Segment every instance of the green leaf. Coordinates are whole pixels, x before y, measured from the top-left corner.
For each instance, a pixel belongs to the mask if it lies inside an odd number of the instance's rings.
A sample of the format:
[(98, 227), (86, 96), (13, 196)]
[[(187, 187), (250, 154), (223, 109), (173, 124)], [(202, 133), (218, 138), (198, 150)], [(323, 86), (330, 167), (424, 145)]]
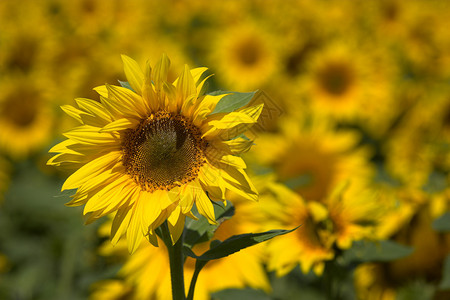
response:
[(135, 92), (131, 86), (127, 81), (122, 81), (118, 80), (119, 84), (123, 87), (128, 89), (134, 92)]
[(450, 232), (450, 212), (448, 212), (443, 215), (435, 220), (434, 221), (432, 224), (432, 228), (437, 231), (440, 232)]
[(233, 92), (219, 91), (216, 91), (209, 94), (214, 95), (230, 94), (221, 99), (217, 104), (212, 114), (219, 113), (228, 113), (236, 110), (248, 104), (257, 92), (257, 91), (245, 93)]
[(450, 289), (450, 254), (448, 254), (445, 260), (444, 265), (442, 271), (442, 279), (439, 285), (439, 289), (446, 290), (446, 289)]
[(221, 202), (217, 202), (213, 201), (216, 220), (218, 224), (214, 225), (210, 225), (206, 218), (200, 215), (197, 211), (195, 205), (191, 212), (199, 218), (198, 220), (194, 220), (189, 218), (186, 218), (184, 238), (184, 246), (191, 247), (198, 243), (209, 241), (213, 236), (215, 231), (221, 223), (230, 218), (234, 215), (234, 207), (231, 202), (227, 201), (225, 207)]
[(273, 299), (262, 291), (248, 288), (244, 289), (227, 289), (217, 292), (213, 294), (213, 299), (224, 300), (245, 300), (252, 299), (265, 300), (269, 300)]
[(218, 241), (214, 241), (214, 245), (212, 242), (212, 247), (200, 256), (195, 255), (190, 249), (185, 249), (185, 255), (195, 258), (202, 261), (206, 261), (223, 258), (230, 255), (243, 249), (271, 239), (277, 236), (286, 234), (291, 232), (298, 228), (298, 227), (291, 230), (271, 230), (266, 232), (258, 233), (252, 233), (237, 235), (235, 235), (227, 239), (222, 242)]
[(406, 257), (410, 255), (414, 252), (414, 248), (400, 244), (390, 240), (384, 240), (380, 241), (358, 241), (353, 244), (352, 248), (344, 252), (343, 256), (343, 260), (348, 263), (353, 262), (386, 262), (395, 260), (400, 259)]

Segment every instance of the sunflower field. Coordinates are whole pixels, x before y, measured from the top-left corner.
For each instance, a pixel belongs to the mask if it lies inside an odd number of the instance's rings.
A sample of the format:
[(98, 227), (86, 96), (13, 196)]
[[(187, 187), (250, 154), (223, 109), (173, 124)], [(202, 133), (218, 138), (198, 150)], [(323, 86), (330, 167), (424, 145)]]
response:
[[(445, 0), (292, 0), (198, 1), (177, 0), (0, 0), (0, 299), (10, 300), (165, 300), (318, 299), (421, 300), (450, 299), (450, 29), (450, 2)], [(177, 270), (173, 252), (181, 254)], [(175, 286), (174, 273), (182, 273)]]

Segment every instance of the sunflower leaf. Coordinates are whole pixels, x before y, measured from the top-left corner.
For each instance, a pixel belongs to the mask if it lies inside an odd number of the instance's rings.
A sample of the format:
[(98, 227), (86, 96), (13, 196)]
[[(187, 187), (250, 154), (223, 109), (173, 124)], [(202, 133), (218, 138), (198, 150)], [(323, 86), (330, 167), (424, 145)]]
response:
[(229, 94), (221, 99), (217, 104), (212, 114), (219, 113), (227, 113), (232, 112), (248, 104), (253, 98), (257, 91), (244, 93), (235, 92), (221, 91), (216, 91), (209, 94), (215, 96), (225, 94)]
[(343, 256), (343, 260), (348, 263), (357, 262), (386, 262), (395, 260), (406, 257), (410, 255), (414, 252), (414, 248), (400, 244), (390, 240), (382, 240), (380, 241), (358, 241), (353, 244), (352, 248), (344, 252)]
[(446, 290), (446, 289), (450, 289), (450, 254), (446, 257), (442, 271), (442, 279), (439, 285), (439, 289)]
[(227, 201), (226, 205), (221, 204), (223, 203), (213, 201), (214, 210), (216, 218), (218, 224), (214, 225), (210, 224), (206, 218), (201, 215), (196, 211), (195, 205), (192, 210), (193, 214), (198, 217), (198, 220), (194, 220), (187, 218), (186, 221), (184, 239), (184, 246), (191, 247), (198, 243), (204, 242), (210, 240), (214, 234), (215, 231), (221, 223), (230, 218), (234, 215), (234, 207), (231, 202)]
[(245, 234), (235, 235), (227, 239), (222, 242), (216, 240), (211, 243), (211, 248), (201, 255), (199, 256), (195, 255), (191, 250), (185, 249), (184, 254), (191, 257), (195, 258), (200, 261), (206, 261), (223, 258), (241, 250), (248, 247), (255, 245), (273, 238), (277, 236), (282, 235), (289, 233), (293, 231), (298, 228), (295, 228), (291, 230), (271, 230), (266, 232), (258, 233), (251, 233)]
[(446, 232), (450, 232), (450, 213), (448, 212), (443, 215), (435, 220), (434, 221), (432, 224), (432, 228), (437, 231), (445, 233)]
[(123, 87), (128, 89), (134, 92), (135, 92), (129, 83), (130, 82), (118, 80), (119, 84)]

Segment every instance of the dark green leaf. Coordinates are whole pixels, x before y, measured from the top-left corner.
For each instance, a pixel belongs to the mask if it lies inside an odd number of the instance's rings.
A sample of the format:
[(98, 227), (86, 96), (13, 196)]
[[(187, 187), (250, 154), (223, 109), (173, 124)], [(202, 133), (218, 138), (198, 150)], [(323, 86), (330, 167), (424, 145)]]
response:
[(439, 285), (439, 288), (444, 290), (446, 289), (450, 289), (450, 254), (446, 257), (442, 271), (442, 279)]
[(246, 300), (251, 299), (268, 300), (273, 299), (270, 297), (262, 291), (248, 288), (245, 289), (229, 289), (223, 290), (215, 293), (214, 292), (213, 299), (224, 300)]
[(134, 92), (135, 92), (129, 83), (125, 81), (122, 81), (118, 80), (119, 84), (123, 87), (129, 89)]
[(439, 232), (450, 232), (450, 212), (448, 212), (446, 213), (437, 219), (432, 223), (432, 228), (435, 230)]
[(219, 225), (227, 219), (232, 217), (234, 214), (234, 207), (231, 202), (227, 201), (227, 205), (225, 207), (222, 203), (213, 201), (215, 214), (218, 225), (210, 225), (207, 219), (199, 214), (194, 205), (192, 212), (200, 219), (196, 220), (193, 220), (189, 218), (186, 219), (184, 242), (185, 246), (191, 247), (198, 243), (207, 241), (211, 239), (215, 231)]
[(352, 262), (382, 262), (391, 261), (403, 258), (413, 253), (414, 249), (411, 247), (402, 245), (393, 241), (389, 240), (384, 240), (380, 241), (358, 241), (353, 244), (352, 248), (343, 253), (343, 258), (346, 263)]
[(245, 93), (234, 92), (218, 91), (209, 94), (211, 95), (216, 95), (229, 94), (221, 99), (216, 106), (214, 111), (212, 112), (213, 114), (218, 113), (228, 113), (236, 110), (248, 104), (256, 93), (257, 91)]
[(214, 242), (214, 246), (200, 256), (196, 256), (192, 251), (185, 251), (185, 255), (195, 258), (199, 260), (207, 261), (215, 259), (219, 259), (227, 256), (246, 248), (268, 240), (277, 236), (282, 235), (289, 233), (293, 231), (298, 228), (295, 228), (291, 230), (273, 230), (265, 232), (259, 233), (252, 233), (237, 235), (231, 237), (227, 239), (222, 242)]

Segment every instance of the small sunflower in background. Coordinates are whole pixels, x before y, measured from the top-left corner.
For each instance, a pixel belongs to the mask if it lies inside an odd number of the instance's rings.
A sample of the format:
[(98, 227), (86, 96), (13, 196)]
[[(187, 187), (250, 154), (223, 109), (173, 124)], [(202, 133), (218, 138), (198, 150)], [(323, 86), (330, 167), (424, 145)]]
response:
[(383, 151), (386, 158), (385, 163), (386, 169), (392, 177), (408, 186), (412, 186), (417, 188), (422, 187), (430, 180), (432, 174), (438, 174), (443, 177), (450, 169), (449, 151), (450, 137), (450, 124), (449, 119), (450, 95), (447, 84), (431, 86), (429, 90), (418, 98), (414, 104), (410, 106), (391, 133), (389, 137), (384, 142), (383, 147)]
[(276, 42), (269, 30), (264, 30), (262, 27), (250, 22), (245, 23), (233, 24), (221, 34), (217, 36), (217, 40), (211, 44), (210, 55), (210, 62), (211, 68), (217, 72), (216, 78), (223, 87), (228, 88), (233, 87), (245, 91), (250, 91), (262, 86), (276, 73), (278, 65), (278, 54), (276, 48)]
[[(147, 243), (142, 243), (138, 249), (132, 256), (128, 256), (126, 249), (126, 242), (125, 240), (113, 247), (108, 243), (103, 245), (100, 251), (102, 255), (111, 256), (126, 257), (126, 261), (117, 275), (122, 279), (115, 281), (110, 280), (97, 282), (91, 295), (92, 300), (108, 299), (103, 297), (102, 293), (114, 295), (113, 299), (119, 299), (118, 294), (112, 294), (118, 290), (130, 295), (130, 299), (171, 299), (169, 263), (165, 247), (160, 241), (161, 247), (153, 247)], [(195, 299), (205, 300), (210, 299), (212, 293), (229, 288), (240, 288), (249, 287), (270, 292), (270, 285), (262, 263), (261, 247), (253, 247), (221, 259), (210, 261), (203, 269), (197, 281)], [(252, 221), (253, 210), (245, 208), (241, 209), (242, 205), (246, 205), (243, 200), (234, 203), (235, 214), (229, 219), (222, 222), (209, 241), (196, 244), (192, 250), (198, 255), (209, 249), (211, 240), (224, 240), (234, 235), (241, 234), (260, 226)], [(195, 260), (188, 256), (184, 264), (186, 288), (195, 270)], [(103, 225), (99, 234), (107, 235), (106, 231), (108, 226)]]
[(381, 118), (393, 107), (389, 106), (391, 98), (388, 82), (389, 77), (388, 68), (383, 66), (382, 61), (372, 52), (364, 51), (364, 45), (357, 45), (356, 41), (338, 41), (330, 42), (322, 49), (315, 52), (307, 65), (305, 74), (299, 79), (300, 85), (300, 95), (304, 94), (308, 102), (316, 113), (320, 113), (340, 121), (355, 123), (361, 123), (362, 127), (366, 125), (364, 121), (375, 114)]
[[(46, 82), (43, 75), (39, 73), (34, 73), (29, 76), (17, 76), (8, 78), (1, 83), (2, 91), (0, 98), (0, 126), (2, 129), (0, 132), (0, 149), (9, 156), (15, 159), (22, 159), (39, 150), (44, 148), (53, 137), (54, 129), (54, 114), (52, 110), (53, 103), (50, 102), (50, 97)], [(32, 78), (40, 78), (38, 81)], [(34, 77), (41, 75), (43, 77)]]
[(253, 160), (256, 166), (261, 165), (272, 169), (279, 180), (294, 190), (306, 200), (323, 201), (337, 184), (344, 180), (351, 180), (353, 185), (363, 186), (372, 178), (373, 168), (369, 162), (370, 152), (368, 148), (358, 147), (359, 137), (358, 133), (350, 130), (335, 130), (330, 122), (320, 118), (313, 117), (308, 119), (306, 116), (299, 121), (293, 118), (283, 120), (280, 124), (281, 132), (277, 134), (260, 134), (258, 138), (258, 146), (249, 156), (249, 160)]
[(325, 226), (328, 214), (327, 210), (322, 204), (315, 202), (308, 203), (301, 197), (283, 185), (273, 182), (267, 183), (266, 181), (265, 185), (266, 189), (261, 190), (258, 213), (261, 219), (259, 224), (265, 228), (294, 228), (302, 224), (293, 234), (283, 236), (268, 242), (265, 247), (267, 255), (267, 267), (269, 271), (275, 271), (278, 276), (284, 276), (298, 265), (305, 274), (311, 270), (320, 275), (322, 274), (325, 266), (325, 261), (330, 260), (334, 258), (334, 252), (332, 246), (335, 241), (335, 237)]
[(111, 237), (114, 244), (126, 233), (130, 252), (135, 252), (144, 237), (154, 244), (158, 244), (155, 229), (167, 220), (173, 244), (177, 241), (183, 230), (186, 216), (194, 217), (190, 210), (195, 203), (199, 213), (207, 218), (210, 223), (216, 223), (212, 200), (225, 201), (225, 192), (229, 189), (250, 200), (256, 200), (258, 194), (245, 172), (246, 164), (237, 154), (249, 143), (243, 138), (232, 139), (248, 130), (257, 120), (262, 110), (263, 105), (242, 108), (231, 112), (213, 113), (217, 104), (225, 95), (202, 95), (201, 91), (206, 79), (200, 80), (206, 68), (188, 69), (187, 64), (179, 77), (172, 83), (167, 80), (170, 64), (169, 59), (164, 54), (153, 68), (148, 64), (143, 72), (137, 62), (126, 56), (122, 56), (129, 87), (106, 85), (95, 88), (100, 96), (100, 102), (88, 99), (76, 99), (79, 108), (63, 105), (63, 110), (78, 121), (81, 125), (64, 134), (68, 139), (53, 147), (49, 152), (58, 153), (47, 163), (57, 167), (77, 169), (63, 184), (62, 190), (77, 189), (67, 206), (85, 205), (84, 210), (88, 223), (108, 214), (116, 212), (111, 228)]
[(347, 182), (337, 185), (323, 203), (312, 201), (306, 201), (300, 196), (285, 186), (281, 184), (264, 180), (264, 188), (260, 188), (260, 206), (256, 214), (260, 217), (259, 224), (264, 227), (289, 228), (302, 224), (294, 234), (283, 236), (268, 242), (266, 247), (268, 270), (275, 271), (278, 276), (285, 275), (298, 265), (305, 274), (312, 270), (318, 275), (322, 275), (326, 262), (335, 258), (337, 249), (342, 250), (350, 249), (354, 241), (366, 239), (376, 239), (375, 226), (379, 221), (384, 208), (377, 203), (377, 198), (371, 190), (367, 189), (363, 190), (354, 188)]
[(43, 8), (38, 1), (24, 1), (21, 6), (9, 1), (3, 1), (0, 5), (0, 11), (5, 14), (0, 17), (0, 27), (2, 31), (0, 46), (0, 72), (3, 78), (20, 74), (27, 74), (45, 69), (47, 69), (51, 59), (58, 47), (56, 31), (46, 20)]

